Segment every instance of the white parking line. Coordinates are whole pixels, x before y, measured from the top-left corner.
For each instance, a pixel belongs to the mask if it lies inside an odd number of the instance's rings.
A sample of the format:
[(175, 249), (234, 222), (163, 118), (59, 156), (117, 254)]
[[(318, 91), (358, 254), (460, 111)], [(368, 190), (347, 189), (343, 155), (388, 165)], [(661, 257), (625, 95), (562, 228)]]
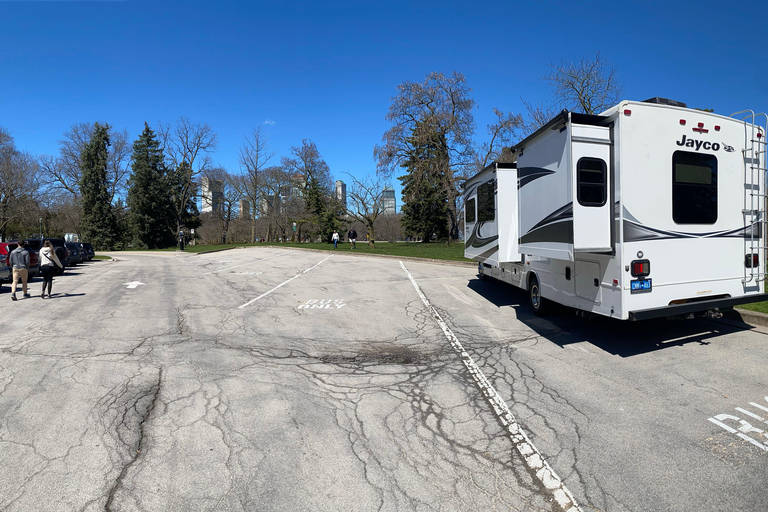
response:
[(252, 300), (238, 307), (240, 309), (245, 307), (272, 293), (274, 291), (287, 284), (297, 278), (307, 273), (321, 264), (331, 257), (331, 255), (309, 268), (291, 278), (259, 296)]
[(286, 254), (288, 252), (283, 252), (276, 255), (271, 256), (250, 261), (246, 263), (214, 271), (204, 273), (204, 275), (216, 273), (247, 265), (260, 261), (264, 261), (273, 258)]
[(401, 260), (400, 265), (409, 278), (417, 293), (438, 323), (451, 345), (458, 354), (474, 380), (482, 392), (490, 402), (496, 415), (509, 432), (512, 443), (541, 483), (551, 492), (558, 503), (566, 512), (582, 512), (574, 497), (518, 424), (505, 402), (485, 376), (469, 354), (465, 351), (458, 339), (426, 297), (413, 277)]

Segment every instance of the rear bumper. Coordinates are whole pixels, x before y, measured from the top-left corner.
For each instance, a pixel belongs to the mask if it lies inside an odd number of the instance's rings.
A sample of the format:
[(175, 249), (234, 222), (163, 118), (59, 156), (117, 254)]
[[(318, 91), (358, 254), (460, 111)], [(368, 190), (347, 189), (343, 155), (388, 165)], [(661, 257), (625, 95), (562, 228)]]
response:
[(733, 307), (738, 305), (756, 302), (768, 301), (768, 293), (749, 295), (733, 298), (718, 299), (681, 304), (672, 305), (658, 308), (653, 308), (629, 312), (629, 319), (633, 321), (687, 314), (717, 309), (721, 309)]

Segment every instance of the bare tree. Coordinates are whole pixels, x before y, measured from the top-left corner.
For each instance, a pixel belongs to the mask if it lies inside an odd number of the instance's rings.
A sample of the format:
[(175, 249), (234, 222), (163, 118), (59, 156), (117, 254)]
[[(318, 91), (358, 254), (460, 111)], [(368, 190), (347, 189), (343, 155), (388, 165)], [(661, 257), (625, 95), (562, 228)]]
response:
[(281, 166), (271, 166), (263, 169), (259, 181), (259, 193), (258, 210), (259, 218), (263, 220), (264, 234), (267, 241), (276, 241), (280, 233), (284, 234), (290, 223), (289, 218), (297, 218), (303, 209), (303, 202), (300, 196), (294, 197), (293, 191), (294, 187), (289, 175)]
[(533, 133), (557, 115), (562, 110), (555, 106), (541, 103), (534, 104), (521, 99), (526, 109), (527, 113), (520, 128), (520, 139), (527, 137)]
[(450, 231), (452, 239), (458, 239), (458, 217), (461, 193), (458, 186), (478, 164), (472, 139), (475, 127), (472, 111), (476, 105), (474, 100), (469, 97), (471, 91), (462, 74), (454, 72), (450, 77), (434, 72), (428, 75), (423, 83), (405, 82), (398, 86), (398, 95), (392, 99), (392, 104), (386, 117), (394, 125), (383, 136), (383, 145), (374, 147), (374, 157), (377, 161), (377, 173), (388, 177), (405, 164), (418, 148), (440, 142), (441, 147), (437, 148), (436, 154), (447, 155), (434, 163), (440, 168), (435, 174), (443, 177), (443, 186), (448, 196)]
[[(317, 235), (326, 236), (329, 240), (334, 226), (328, 224), (326, 215), (329, 211), (329, 199), (333, 185), (329, 167), (322, 157), (314, 142), (308, 139), (304, 139), (301, 146), (291, 148), (291, 158), (282, 158), (282, 168), (288, 173), (295, 191), (300, 189), (303, 200), (303, 207), (292, 220), (297, 224), (296, 235), (300, 241), (304, 234), (311, 236)], [(293, 193), (292, 206), (299, 206)]]
[(268, 147), (266, 136), (261, 126), (252, 131), (251, 136), (246, 138), (245, 144), (239, 151), (239, 162), (242, 168), (247, 172), (243, 184), (242, 194), (248, 199), (254, 210), (251, 219), (251, 240), (255, 242), (256, 238), (256, 209), (262, 194), (259, 181), (259, 173), (263, 172), (270, 160), (274, 157), (274, 153)]
[(492, 162), (497, 161), (504, 160), (504, 148), (510, 146), (518, 134), (523, 125), (523, 118), (520, 114), (505, 113), (493, 107), (493, 111), (497, 118), (496, 122), (487, 126), (487, 132), (490, 137), (489, 141), (481, 145), (478, 152), (478, 157), (476, 167), (478, 171), (484, 168)]
[(346, 213), (350, 216), (364, 224), (367, 230), (368, 239), (370, 247), (374, 247), (376, 237), (375, 233), (375, 229), (377, 218), (382, 215), (385, 209), (385, 205), (383, 201), (383, 193), (388, 184), (386, 178), (380, 176), (373, 176), (369, 175), (362, 179), (358, 179), (351, 174), (347, 173), (351, 181), (350, 186), (347, 191), (347, 206)]
[(11, 221), (20, 220), (28, 210), (36, 208), (36, 200), (38, 173), (38, 165), (36, 159), (29, 154), (18, 150), (10, 133), (0, 126), (0, 239), (5, 240), (7, 234), (6, 229)]
[(193, 184), (198, 176), (212, 167), (211, 160), (211, 154), (217, 149), (217, 135), (207, 123), (195, 124), (186, 117), (180, 117), (174, 126), (160, 123), (157, 132), (162, 143), (164, 154), (167, 160), (172, 180), (176, 187), (174, 201), (177, 212), (177, 231), (182, 227), (184, 214), (193, 195)]
[[(41, 178), (43, 183), (53, 188), (63, 190), (78, 198), (80, 193), (80, 182), (81, 174), (80, 161), (83, 150), (90, 141), (94, 129), (95, 123), (80, 123), (74, 125), (64, 134), (64, 138), (59, 141), (60, 149), (59, 156), (44, 155), (40, 157)], [(114, 202), (116, 197), (125, 195), (127, 180), (130, 170), (130, 157), (132, 149), (127, 130), (118, 131), (110, 127), (108, 133), (111, 145), (108, 150), (107, 175), (107, 188), (110, 204)]]
[(588, 114), (598, 114), (617, 103), (623, 93), (622, 87), (616, 77), (616, 68), (608, 64), (597, 51), (594, 59), (582, 58), (578, 63), (563, 61), (558, 65), (552, 64), (553, 72), (543, 77), (553, 89), (553, 96), (558, 105), (569, 110), (582, 112)]

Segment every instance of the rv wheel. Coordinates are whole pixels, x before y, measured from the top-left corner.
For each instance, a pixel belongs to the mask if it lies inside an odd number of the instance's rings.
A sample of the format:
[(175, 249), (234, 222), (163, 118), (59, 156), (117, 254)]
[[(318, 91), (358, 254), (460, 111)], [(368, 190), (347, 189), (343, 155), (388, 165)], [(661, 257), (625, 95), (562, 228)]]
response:
[(539, 316), (544, 316), (548, 309), (547, 300), (541, 297), (539, 284), (537, 279), (534, 275), (531, 279), (529, 287), (529, 298), (530, 304), (535, 314)]

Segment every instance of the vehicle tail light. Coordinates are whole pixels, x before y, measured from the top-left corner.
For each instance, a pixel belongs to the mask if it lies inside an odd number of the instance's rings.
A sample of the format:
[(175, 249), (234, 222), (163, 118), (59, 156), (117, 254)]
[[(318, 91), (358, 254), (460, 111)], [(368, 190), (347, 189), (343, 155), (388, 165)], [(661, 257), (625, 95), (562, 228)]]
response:
[(759, 267), (759, 255), (755, 253), (751, 253), (753, 254), (747, 254), (745, 257), (745, 264), (746, 268), (755, 268)]
[(647, 277), (650, 273), (650, 264), (649, 260), (636, 260), (631, 262), (631, 275), (634, 277)]

